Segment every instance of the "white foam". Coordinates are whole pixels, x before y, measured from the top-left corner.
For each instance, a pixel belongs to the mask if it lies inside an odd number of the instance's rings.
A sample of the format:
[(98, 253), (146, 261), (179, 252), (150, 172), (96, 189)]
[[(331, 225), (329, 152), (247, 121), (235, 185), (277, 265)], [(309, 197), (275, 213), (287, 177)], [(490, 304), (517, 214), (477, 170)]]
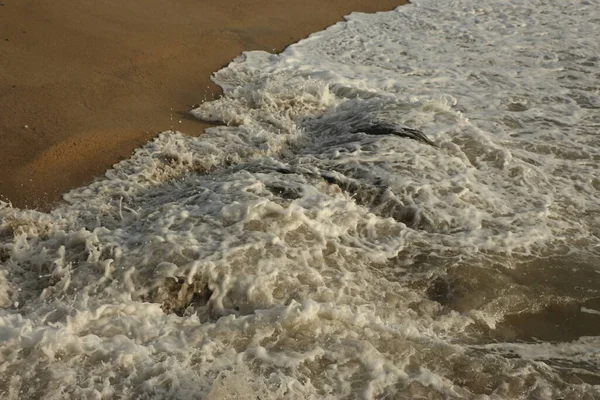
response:
[(581, 307), (581, 312), (590, 314), (595, 315), (600, 315), (600, 311), (594, 309), (584, 308), (586, 307)]
[[(422, 0), (388, 13), (358, 14), (279, 53), (248, 52), (214, 76), (227, 95), (194, 111), (197, 116), (227, 123), (196, 139), (169, 131), (106, 174), (106, 178), (64, 196), (68, 203), (47, 214), (0, 206), (0, 393), (7, 398), (31, 397), (220, 398), (339, 398), (343, 397), (546, 398), (592, 398), (600, 394), (592, 381), (599, 364), (594, 354), (597, 338), (583, 338), (571, 343), (502, 343), (494, 331), (508, 314), (539, 311), (551, 304), (597, 297), (596, 267), (600, 260), (598, 90), (600, 15), (598, 1), (542, 1), (501, 3), (490, 0)], [(427, 134), (439, 147), (397, 136), (365, 134), (366, 125), (416, 128)], [(564, 377), (570, 374), (588, 382), (575, 384)]]

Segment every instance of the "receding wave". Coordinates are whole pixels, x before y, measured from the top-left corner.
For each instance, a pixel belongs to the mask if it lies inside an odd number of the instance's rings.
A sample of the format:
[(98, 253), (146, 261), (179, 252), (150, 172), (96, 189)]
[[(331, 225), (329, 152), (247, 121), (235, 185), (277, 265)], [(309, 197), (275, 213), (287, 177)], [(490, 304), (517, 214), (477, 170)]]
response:
[(250, 51), (213, 76), (226, 95), (193, 111), (195, 117), (224, 123), (197, 138), (167, 131), (95, 182), (66, 194), (64, 203), (49, 213), (15, 209), (3, 202), (0, 209), (0, 392), (4, 398), (517, 398), (593, 399), (600, 396), (598, 345), (600, 233), (600, 202), (597, 69), (600, 50), (597, 1), (523, 2), (421, 0), (388, 13), (358, 14), (275, 55)]

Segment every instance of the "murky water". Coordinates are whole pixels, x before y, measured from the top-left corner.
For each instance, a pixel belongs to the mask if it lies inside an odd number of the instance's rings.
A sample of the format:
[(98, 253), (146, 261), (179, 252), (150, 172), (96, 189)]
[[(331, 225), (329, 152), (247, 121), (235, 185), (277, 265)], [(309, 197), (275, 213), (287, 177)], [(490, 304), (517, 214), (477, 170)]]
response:
[(0, 392), (4, 398), (473, 398), (592, 399), (600, 396), (600, 58), (600, 10), (598, 1), (525, 1), (422, 0), (388, 13), (358, 14), (287, 49), (280, 55), (251, 51), (214, 75), (227, 95), (194, 111), (197, 117), (227, 123), (196, 139), (167, 132), (107, 173), (106, 179), (67, 194), (68, 203), (47, 214), (0, 207)]

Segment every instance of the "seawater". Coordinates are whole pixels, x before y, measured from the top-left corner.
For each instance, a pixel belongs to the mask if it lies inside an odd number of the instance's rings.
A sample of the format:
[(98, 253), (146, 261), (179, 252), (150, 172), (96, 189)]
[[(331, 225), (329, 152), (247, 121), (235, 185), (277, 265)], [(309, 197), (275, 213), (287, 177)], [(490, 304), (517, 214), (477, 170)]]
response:
[[(385, 398), (404, 399), (592, 399), (600, 397), (600, 6), (599, 0), (529, 1), (419, 0), (388, 13), (350, 15), (347, 20), (287, 48), (283, 53), (247, 52), (213, 76), (226, 95), (193, 111), (199, 118), (225, 123), (196, 138), (168, 131), (105, 174), (106, 178), (66, 194), (66, 203), (47, 213), (15, 209), (4, 203), (0, 207), (0, 390), (1, 398), (88, 399), (258, 399)], [(394, 135), (372, 135), (367, 128), (381, 125), (422, 130), (436, 146)]]

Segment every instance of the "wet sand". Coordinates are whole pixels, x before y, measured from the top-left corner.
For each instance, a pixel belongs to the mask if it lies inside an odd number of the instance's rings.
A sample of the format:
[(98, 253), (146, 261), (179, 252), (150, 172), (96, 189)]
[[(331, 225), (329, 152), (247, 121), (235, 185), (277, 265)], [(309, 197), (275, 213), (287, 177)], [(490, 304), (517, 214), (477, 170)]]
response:
[(209, 81), (210, 75), (244, 51), (251, 50), (279, 51), (313, 32), (321, 30), (353, 11), (373, 12), (392, 9), (406, 2), (402, 0), (339, 0), (290, 2), (285, 0), (260, 0), (249, 2), (238, 0), (176, 0), (170, 1), (148, 0), (81, 0), (76, 2), (63, 0), (5, 0), (0, 4), (0, 199), (11, 202), (15, 207), (47, 209), (58, 202), (66, 191), (89, 182), (162, 131), (176, 129), (191, 135), (200, 135), (208, 125), (187, 115), (191, 107), (219, 95), (219, 89)]

